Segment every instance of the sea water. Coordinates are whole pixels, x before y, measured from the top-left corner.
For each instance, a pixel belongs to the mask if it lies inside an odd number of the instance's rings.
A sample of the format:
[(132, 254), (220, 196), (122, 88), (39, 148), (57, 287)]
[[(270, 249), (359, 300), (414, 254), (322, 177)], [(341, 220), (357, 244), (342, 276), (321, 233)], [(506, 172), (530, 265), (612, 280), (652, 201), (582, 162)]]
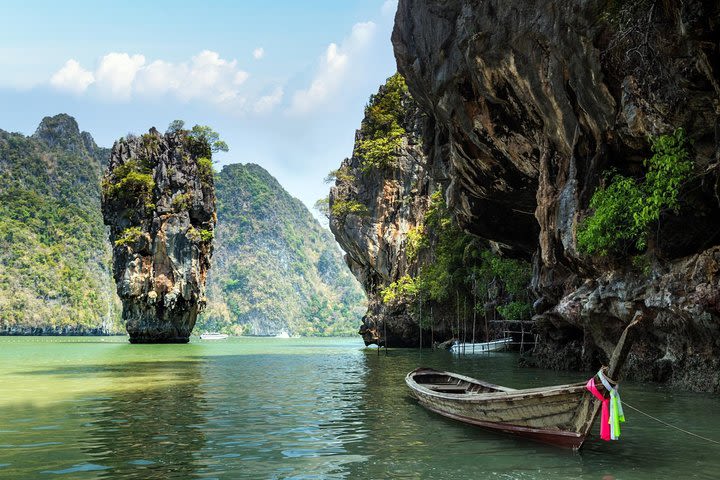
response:
[[(720, 446), (676, 432), (628, 409), (620, 442), (603, 442), (597, 437), (598, 424), (580, 454), (466, 426), (424, 410), (409, 396), (403, 377), (418, 365), (446, 369), (517, 388), (583, 381), (593, 373), (569, 373), (517, 367), (516, 354), (454, 355), (446, 351), (366, 349), (358, 338), (328, 339), (233, 338), (220, 341), (193, 340), (187, 345), (129, 345), (124, 337), (0, 337), (0, 479), (184, 479), (285, 478), (308, 479), (392, 479), (396, 478), (479, 479), (653, 479), (720, 478)], [(659, 385), (623, 383), (622, 396), (625, 401), (665, 421), (720, 441), (720, 398), (715, 395), (672, 392)]]

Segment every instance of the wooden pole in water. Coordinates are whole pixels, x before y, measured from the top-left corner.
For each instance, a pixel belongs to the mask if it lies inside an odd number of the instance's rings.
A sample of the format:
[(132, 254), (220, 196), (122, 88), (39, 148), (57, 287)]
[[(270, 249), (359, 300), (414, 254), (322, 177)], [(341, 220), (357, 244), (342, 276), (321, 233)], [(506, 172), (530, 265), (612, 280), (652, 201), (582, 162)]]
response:
[(477, 308), (476, 295), (476, 282), (475, 275), (473, 272), (473, 314), (472, 337), (472, 342), (473, 346), (472, 348), (472, 352), (474, 355), (475, 345), (475, 341), (476, 319), (476, 312)]
[(386, 317), (383, 321), (384, 333), (385, 355), (386, 357), (387, 355), (388, 342), (387, 337), (387, 330), (386, 328), (387, 320)]
[(418, 299), (419, 305), (419, 340), (420, 350), (422, 350), (422, 303), (420, 295)]
[[(464, 345), (466, 345), (467, 341), (468, 337), (467, 332), (467, 299), (465, 296), (463, 304), (463, 319), (464, 341)], [(464, 348), (464, 352), (465, 354), (465, 350), (466, 346)]]
[[(488, 314), (486, 309), (484, 307), (485, 325), (485, 332), (486, 342), (489, 342), (489, 335), (488, 318)], [(494, 306), (493, 309), (493, 316), (495, 317), (496, 308)]]
[(433, 349), (435, 348), (434, 335), (434, 318), (432, 306), (430, 307), (431, 313), (430, 311), (431, 316), (430, 320), (431, 324), (431, 345)]
[(460, 342), (460, 322), (459, 301), (459, 293), (456, 289), (456, 311), (457, 331), (457, 341)]

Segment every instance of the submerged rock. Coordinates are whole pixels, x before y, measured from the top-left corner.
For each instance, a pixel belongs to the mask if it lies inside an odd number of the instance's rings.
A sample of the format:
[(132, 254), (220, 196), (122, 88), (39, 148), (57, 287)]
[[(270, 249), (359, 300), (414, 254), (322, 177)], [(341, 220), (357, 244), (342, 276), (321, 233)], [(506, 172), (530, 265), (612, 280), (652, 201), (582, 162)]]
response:
[(198, 316), (205, 304), (205, 283), (213, 250), (212, 242), (216, 220), (215, 194), (209, 146), (189, 136), (187, 131), (181, 130), (163, 135), (153, 128), (145, 135), (120, 139), (113, 146), (110, 160), (103, 182), (103, 213), (105, 222), (110, 228), (110, 237), (113, 243), (113, 270), (118, 292), (123, 304), (123, 318), (132, 343), (186, 343)]

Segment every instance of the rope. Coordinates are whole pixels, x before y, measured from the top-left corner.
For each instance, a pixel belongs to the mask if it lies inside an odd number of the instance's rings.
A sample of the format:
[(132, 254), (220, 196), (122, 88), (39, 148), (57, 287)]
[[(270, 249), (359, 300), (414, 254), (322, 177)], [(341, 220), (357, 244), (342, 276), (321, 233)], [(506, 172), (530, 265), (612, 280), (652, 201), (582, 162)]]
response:
[(720, 445), (720, 442), (700, 435), (683, 429), (674, 425), (667, 423), (660, 419), (642, 411), (639, 409), (629, 404), (624, 400), (622, 402), (624, 406), (628, 407), (633, 410), (641, 414), (666, 426), (687, 434), (712, 443)]

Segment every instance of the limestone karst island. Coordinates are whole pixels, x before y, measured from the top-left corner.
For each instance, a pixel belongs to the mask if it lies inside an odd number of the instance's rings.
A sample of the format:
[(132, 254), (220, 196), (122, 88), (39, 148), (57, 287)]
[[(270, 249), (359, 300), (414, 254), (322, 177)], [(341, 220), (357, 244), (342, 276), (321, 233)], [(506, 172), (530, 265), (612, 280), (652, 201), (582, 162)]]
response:
[(716, 0), (409, 0), (146, 2), (24, 1), (5, 5), (0, 16), (0, 436), (0, 479), (429, 479), (634, 480), (720, 478), (720, 3)]

